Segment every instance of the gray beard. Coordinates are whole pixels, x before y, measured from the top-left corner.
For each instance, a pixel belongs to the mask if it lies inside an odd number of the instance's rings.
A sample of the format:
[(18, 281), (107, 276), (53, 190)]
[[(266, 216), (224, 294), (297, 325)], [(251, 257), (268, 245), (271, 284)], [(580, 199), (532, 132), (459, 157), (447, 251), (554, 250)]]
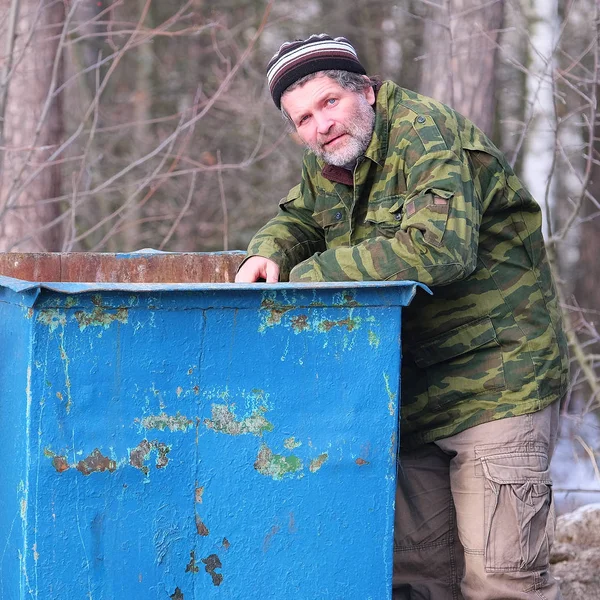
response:
[(328, 164), (348, 168), (349, 165), (353, 166), (358, 158), (364, 154), (371, 140), (373, 134), (375, 118), (375, 112), (373, 108), (362, 95), (357, 109), (346, 127), (340, 130), (334, 132), (339, 135), (343, 133), (348, 134), (346, 139), (342, 147), (336, 150), (332, 151), (323, 150), (321, 145), (307, 145), (308, 149)]

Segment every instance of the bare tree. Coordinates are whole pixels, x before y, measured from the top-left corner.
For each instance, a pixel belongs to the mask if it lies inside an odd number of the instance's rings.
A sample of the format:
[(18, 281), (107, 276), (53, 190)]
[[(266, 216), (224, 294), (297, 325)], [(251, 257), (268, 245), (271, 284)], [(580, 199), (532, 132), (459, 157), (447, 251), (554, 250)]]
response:
[[(9, 15), (5, 39), (7, 43), (6, 52), (1, 59), (2, 77), (0, 84), (0, 121), (4, 133), (0, 137), (2, 156), (0, 160), (0, 249), (9, 250), (17, 247), (21, 250), (59, 250), (61, 230), (58, 226), (42, 229), (43, 225), (53, 221), (62, 212), (58, 203), (43, 201), (59, 195), (61, 187), (61, 168), (59, 164), (48, 159), (61, 140), (63, 129), (61, 97), (55, 93), (63, 78), (62, 46), (64, 42), (64, 3), (54, 0), (0, 0), (1, 13)], [(38, 177), (24, 188), (23, 183), (29, 170), (39, 168)], [(19, 243), (26, 236), (28, 241)]]
[(503, 21), (504, 0), (493, 0), (485, 2), (478, 0), (438, 0), (438, 2), (427, 2), (429, 8), (424, 33), (420, 91), (450, 105), (461, 113), (467, 116), (487, 134), (492, 134), (495, 112), (495, 78), (498, 41)]

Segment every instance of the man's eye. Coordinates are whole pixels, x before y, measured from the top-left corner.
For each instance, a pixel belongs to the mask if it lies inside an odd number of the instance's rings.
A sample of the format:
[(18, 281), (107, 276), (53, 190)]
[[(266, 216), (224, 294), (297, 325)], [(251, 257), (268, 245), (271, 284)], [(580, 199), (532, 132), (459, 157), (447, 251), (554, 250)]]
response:
[(330, 105), (334, 105), (337, 101), (337, 99), (335, 98), (330, 98), (327, 100), (327, 104)]
[(304, 115), (306, 116), (301, 117), (298, 122), (298, 125), (301, 125), (307, 122), (308, 118), (309, 118), (308, 115)]

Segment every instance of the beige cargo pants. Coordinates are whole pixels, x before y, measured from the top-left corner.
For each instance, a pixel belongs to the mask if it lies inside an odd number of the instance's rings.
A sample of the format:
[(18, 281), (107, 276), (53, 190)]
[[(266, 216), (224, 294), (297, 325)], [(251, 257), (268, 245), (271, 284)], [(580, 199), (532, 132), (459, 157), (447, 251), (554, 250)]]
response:
[(394, 552), (393, 600), (510, 600), (517, 599), (556, 600), (561, 598), (558, 584), (549, 574), (549, 551), (553, 540), (554, 518), (549, 463), (553, 452), (558, 429), (559, 403), (555, 403), (540, 412), (486, 423), (413, 451), (401, 454), (396, 499)]

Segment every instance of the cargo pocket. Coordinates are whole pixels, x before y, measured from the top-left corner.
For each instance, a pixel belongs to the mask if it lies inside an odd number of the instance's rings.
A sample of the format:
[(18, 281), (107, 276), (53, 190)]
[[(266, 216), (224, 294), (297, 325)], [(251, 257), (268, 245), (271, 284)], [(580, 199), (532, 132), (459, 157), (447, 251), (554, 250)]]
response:
[[(526, 448), (521, 445), (516, 449), (503, 448), (503, 453), (489, 456), (480, 456), (485, 482), (484, 504), (485, 508), (485, 566), (487, 572), (534, 571), (547, 569), (549, 565), (549, 553), (554, 534), (555, 516), (547, 453), (543, 447), (537, 451), (530, 446)], [(476, 448), (476, 454), (481, 454), (481, 449)]]

